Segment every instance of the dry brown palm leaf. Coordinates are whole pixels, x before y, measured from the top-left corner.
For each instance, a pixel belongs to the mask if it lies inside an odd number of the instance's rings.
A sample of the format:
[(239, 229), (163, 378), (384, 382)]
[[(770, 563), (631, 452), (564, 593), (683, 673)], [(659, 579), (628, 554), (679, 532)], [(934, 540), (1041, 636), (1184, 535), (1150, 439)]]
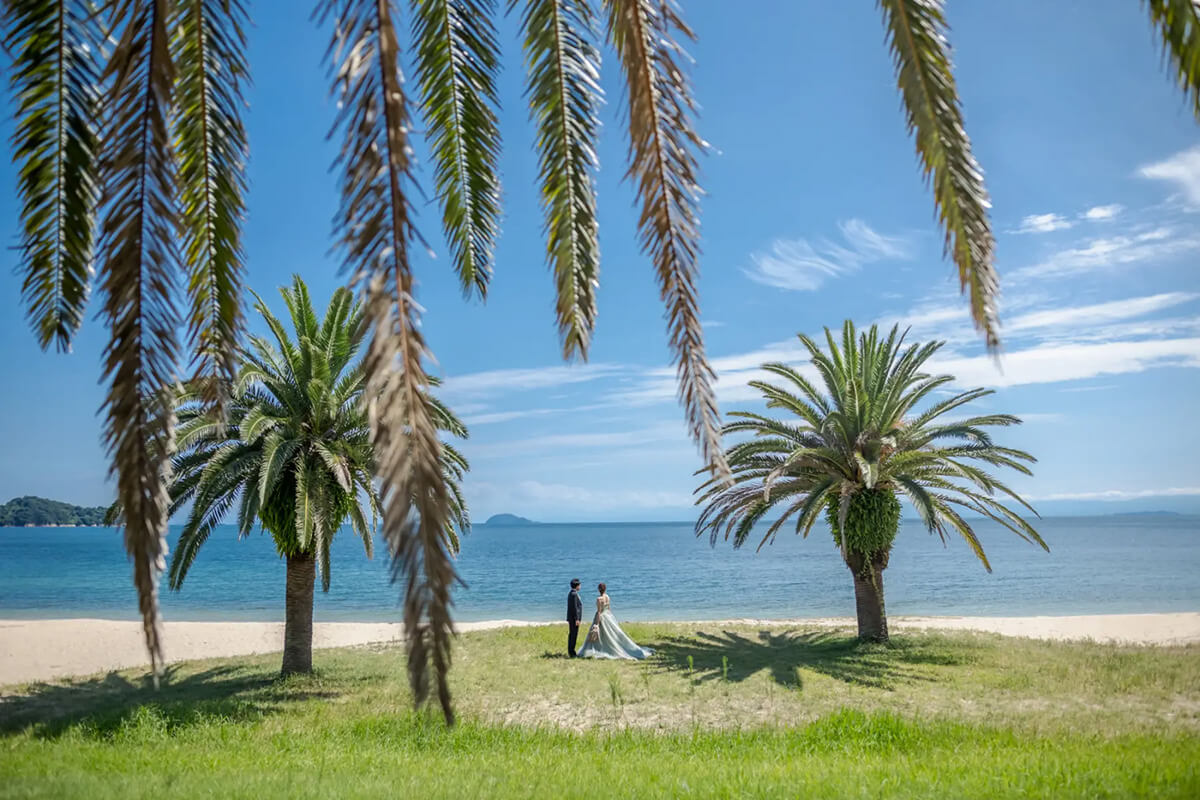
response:
[(335, 18), (336, 26), (329, 52), (341, 111), (338, 125), (344, 137), (340, 156), (342, 201), (337, 218), (339, 244), (356, 288), (365, 294), (373, 332), (365, 362), (372, 433), (383, 512), (383, 535), (391, 552), (393, 577), (404, 583), (404, 617), (409, 676), (416, 705), (429, 699), (431, 664), (439, 703), (448, 723), (454, 722), (448, 683), (453, 633), (450, 592), (457, 578), (443, 535), (452, 513), (442, 471), (441, 448), (423, 360), (429, 354), (418, 326), (419, 310), (414, 300), (408, 249), (412, 233), (408, 192), (411, 186), (410, 121), (403, 86), (391, 4), (385, 0), (325, 0), (321, 16)]
[(164, 566), (169, 500), (168, 491), (174, 420), (170, 399), (175, 378), (177, 314), (172, 301), (178, 264), (173, 202), (174, 168), (167, 125), (174, 77), (166, 25), (170, 3), (165, 0), (127, 0), (115, 4), (113, 20), (118, 36), (104, 76), (112, 81), (108, 106), (111, 122), (106, 132), (103, 171), (106, 192), (100, 246), (104, 318), (112, 334), (105, 352), (105, 376), (112, 382), (104, 404), (106, 415), (105, 437), (117, 482), (117, 498), (123, 511), (125, 545), (131, 559), (147, 645), (156, 682), (164, 663), (157, 585)]

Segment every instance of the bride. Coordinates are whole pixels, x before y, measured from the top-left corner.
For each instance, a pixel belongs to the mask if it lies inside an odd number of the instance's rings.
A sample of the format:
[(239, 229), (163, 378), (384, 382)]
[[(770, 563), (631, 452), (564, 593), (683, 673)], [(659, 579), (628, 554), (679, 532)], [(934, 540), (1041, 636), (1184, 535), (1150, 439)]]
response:
[(599, 595), (596, 602), (597, 611), (583, 648), (578, 653), (579, 657), (618, 659), (645, 659), (653, 653), (651, 649), (638, 646), (620, 627), (610, 609), (610, 599), (604, 583), (600, 583), (598, 587)]

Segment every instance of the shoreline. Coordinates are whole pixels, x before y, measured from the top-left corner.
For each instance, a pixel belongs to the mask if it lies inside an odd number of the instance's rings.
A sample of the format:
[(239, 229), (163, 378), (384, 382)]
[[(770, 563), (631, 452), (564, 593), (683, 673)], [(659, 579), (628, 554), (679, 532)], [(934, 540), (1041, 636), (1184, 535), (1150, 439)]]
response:
[[(0, 687), (134, 668), (147, 665), (140, 621), (77, 618), (73, 619), (0, 619)], [(1059, 641), (1089, 639), (1102, 642), (1147, 645), (1180, 645), (1200, 643), (1200, 612), (1006, 617), (960, 616), (889, 616), (888, 625), (893, 631), (934, 629), (972, 631)], [(163, 624), (168, 662), (281, 652), (284, 626), (282, 622), (176, 621)], [(313, 624), (314, 649), (400, 642), (404, 626), (398, 622), (317, 622)], [(757, 618), (639, 623), (676, 625), (853, 628), (855, 619), (822, 617), (767, 620)], [(504, 628), (563, 624), (558, 622), (499, 619), (455, 624), (460, 633)]]

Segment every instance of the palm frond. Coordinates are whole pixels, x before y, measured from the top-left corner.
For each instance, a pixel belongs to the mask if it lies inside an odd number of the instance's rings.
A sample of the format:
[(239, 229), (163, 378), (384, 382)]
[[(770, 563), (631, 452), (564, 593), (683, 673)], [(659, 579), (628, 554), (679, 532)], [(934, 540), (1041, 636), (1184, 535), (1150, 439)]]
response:
[(172, 402), (178, 317), (172, 301), (178, 259), (173, 211), (174, 168), (167, 125), (174, 77), (167, 31), (168, 0), (131, 0), (117, 4), (113, 25), (119, 34), (103, 77), (111, 79), (111, 126), (106, 134), (104, 218), (100, 245), (104, 302), (101, 314), (112, 334), (105, 352), (104, 374), (111, 384), (104, 404), (106, 420), (105, 438), (124, 515), (124, 542), (132, 561), (146, 641), (155, 675), (162, 671), (163, 653), (157, 584), (164, 566), (173, 426)]
[(493, 253), (499, 227), (500, 195), (497, 163), (501, 146), (496, 111), (498, 105), (495, 82), (499, 63), (499, 50), (493, 21), (495, 0), (411, 0), (413, 38), (416, 50), (415, 69), (435, 170), (435, 186), (442, 205), (444, 229), (465, 294), (476, 290), (482, 299), (486, 294), (493, 267)]
[(595, 145), (602, 94), (599, 84), (600, 53), (593, 42), (593, 19), (588, 0), (527, 0), (522, 18), (523, 40), (528, 77), (527, 90), (532, 118), (536, 125), (542, 205), (544, 209), (548, 259), (555, 276), (557, 317), (566, 359), (576, 355), (586, 358), (596, 315), (596, 290), (600, 262), (593, 174), (597, 166)]
[(408, 251), (412, 233), (407, 192), (412, 179), (407, 99), (403, 89), (391, 3), (386, 0), (325, 0), (321, 16), (337, 18), (329, 53), (341, 112), (338, 125), (344, 136), (340, 157), (342, 201), (336, 221), (346, 267), (366, 298), (366, 309), (373, 333), (365, 359), (373, 445), (383, 511), (383, 533), (392, 557), (393, 577), (404, 582), (404, 615), (409, 676), (415, 703), (423, 704), (430, 695), (429, 667), (432, 662), (439, 703), (448, 723), (454, 722), (448, 680), (452, 631), (450, 590), (458, 578), (442, 538), (450, 509), (442, 472), (439, 443), (423, 360), (429, 354), (419, 328)]
[(994, 264), (995, 243), (988, 215), (990, 204), (981, 169), (974, 156), (963, 123), (960, 101), (953, 74), (942, 0), (879, 0), (910, 133), (915, 134), (917, 152), (926, 180), (932, 179), (935, 202), (945, 234), (945, 251), (957, 264), (962, 291), (968, 292), (973, 319), (990, 349), (1000, 346), (996, 303), (999, 286)]
[(236, 372), (236, 347), (243, 321), (241, 302), (244, 269), (240, 230), (244, 211), (246, 138), (240, 115), (243, 84), (248, 78), (244, 29), (247, 15), (240, 0), (177, 0), (174, 24), (173, 58), (178, 72), (176, 103), (173, 125), (179, 165), (178, 182), (182, 224), (184, 265), (188, 274), (188, 326), (197, 374), (206, 399), (221, 413)]
[(1190, 99), (1196, 116), (1200, 119), (1200, 0), (1145, 0), (1153, 24), (1158, 30), (1162, 40), (1164, 56), (1170, 60), (1179, 86)]
[(12, 139), (14, 159), (19, 168), (17, 191), (21, 205), (23, 293), (27, 315), (41, 347), (66, 351), (83, 320), (89, 290), (95, 216), (98, 200), (98, 138), (94, 123), (99, 105), (100, 39), (93, 9), (87, 0), (9, 0), (1, 12), (4, 48), (14, 55), (9, 85), (16, 102), (16, 124)]
[(668, 322), (669, 336), (677, 372), (679, 397), (685, 408), (691, 434), (713, 474), (729, 482), (730, 473), (721, 444), (719, 415), (713, 384), (717, 377), (705, 355), (697, 282), (699, 269), (699, 196), (697, 153), (707, 147), (694, 128), (696, 106), (680, 60), (687, 58), (677, 39), (695, 39), (671, 0), (604, 0), (608, 15), (608, 35), (624, 67), (629, 105), (630, 177), (636, 180), (641, 207), (639, 226), (642, 246), (654, 263)]

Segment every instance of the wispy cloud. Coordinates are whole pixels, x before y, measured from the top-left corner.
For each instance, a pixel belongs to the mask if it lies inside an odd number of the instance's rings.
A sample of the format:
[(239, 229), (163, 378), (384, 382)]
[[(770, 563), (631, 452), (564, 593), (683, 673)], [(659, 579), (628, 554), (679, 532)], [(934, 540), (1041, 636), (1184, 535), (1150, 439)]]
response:
[[(881, 327), (910, 327), (909, 342), (938, 338), (948, 343), (936, 363), (937, 370), (959, 376), (958, 386), (1005, 386), (1072, 381), (1098, 376), (1138, 372), (1158, 366), (1200, 366), (1200, 316), (1138, 319), (1200, 300), (1200, 293), (1169, 292), (1086, 305), (1044, 308), (1013, 317), (1001, 329), (1008, 343), (1025, 345), (1004, 353), (998, 365), (990, 356), (969, 354), (978, 339), (964, 304), (922, 304), (907, 313), (880, 319)], [(758, 349), (713, 358), (711, 362), (718, 375), (715, 387), (721, 406), (761, 399), (761, 392), (750, 383), (759, 380), (774, 381), (775, 377), (761, 368), (765, 362), (787, 362), (813, 381), (819, 377), (809, 364), (807, 350), (794, 338), (768, 344)], [(667, 367), (643, 371), (631, 385), (620, 390), (614, 400), (619, 404), (646, 405), (676, 401), (674, 371)]]
[(1076, 328), (1135, 318), (1195, 300), (1200, 296), (1194, 293), (1172, 292), (1082, 306), (1053, 308), (1029, 313), (1014, 318), (1005, 324), (1002, 332), (1007, 333), (1019, 332), (1042, 328), (1061, 328), (1069, 326)]
[(826, 239), (811, 240), (803, 239), (776, 239), (767, 250), (751, 254), (752, 267), (742, 271), (755, 282), (769, 286), (798, 291), (809, 291), (817, 289), (828, 280), (855, 272), (866, 264), (883, 260), (903, 260), (910, 257), (910, 246), (903, 237), (880, 234), (861, 220), (852, 219), (838, 225), (845, 244), (838, 244)]
[(1185, 234), (1164, 226), (1134, 234), (1092, 239), (1083, 246), (1070, 248), (1055, 253), (1041, 263), (1015, 271), (1010, 277), (1014, 280), (1063, 277), (1112, 267), (1163, 260), (1200, 249), (1200, 237)]
[(1158, 367), (1200, 367), (1200, 337), (1163, 340), (1119, 341), (1100, 343), (1056, 343), (1040, 345), (1004, 354), (998, 367), (990, 356), (965, 356), (953, 354), (939, 354), (931, 364), (932, 369), (956, 376), (956, 385), (995, 387), (1065, 382), (1102, 376), (1135, 373)]
[(1140, 167), (1137, 172), (1143, 178), (1165, 181), (1172, 184), (1183, 193), (1191, 204), (1200, 205), (1200, 145), (1175, 154), (1165, 160)]
[(602, 449), (645, 445), (650, 443), (679, 444), (688, 444), (686, 428), (682, 420), (674, 422), (666, 422), (634, 429), (625, 428), (602, 431), (528, 436), (519, 439), (481, 444), (469, 443), (462, 447), (471, 459), (506, 458), (519, 453), (551, 453), (569, 451)]
[(500, 423), (535, 416), (541, 416), (565, 411), (568, 409), (548, 408), (528, 408), (518, 410), (497, 412), (470, 414), (462, 417), (462, 421), (469, 427)]
[(489, 395), (499, 390), (514, 391), (539, 390), (547, 388), (597, 380), (620, 372), (625, 368), (614, 364), (582, 364), (569, 366), (559, 365), (542, 367), (493, 370), (451, 376), (443, 380), (439, 394), (449, 397), (473, 397)]
[(1098, 385), (1075, 387), (1065, 387), (1058, 390), (1059, 392), (1068, 393), (1085, 392), (1104, 391), (1112, 389), (1116, 387), (1116, 384), (1103, 384)]
[(1109, 204), (1107, 205), (1096, 206), (1089, 209), (1080, 216), (1085, 219), (1091, 221), (1105, 221), (1113, 219), (1125, 209), (1121, 204)]
[(1056, 493), (1029, 497), (1028, 499), (1039, 501), (1079, 500), (1112, 501), (1123, 501), (1137, 499), (1163, 497), (1183, 497), (1200, 496), (1200, 487), (1173, 487), (1138, 490), (1110, 490), (1100, 491)]
[(1010, 232), (1018, 234), (1044, 233), (1071, 228), (1075, 223), (1056, 213), (1029, 215), (1023, 218), (1020, 225)]

